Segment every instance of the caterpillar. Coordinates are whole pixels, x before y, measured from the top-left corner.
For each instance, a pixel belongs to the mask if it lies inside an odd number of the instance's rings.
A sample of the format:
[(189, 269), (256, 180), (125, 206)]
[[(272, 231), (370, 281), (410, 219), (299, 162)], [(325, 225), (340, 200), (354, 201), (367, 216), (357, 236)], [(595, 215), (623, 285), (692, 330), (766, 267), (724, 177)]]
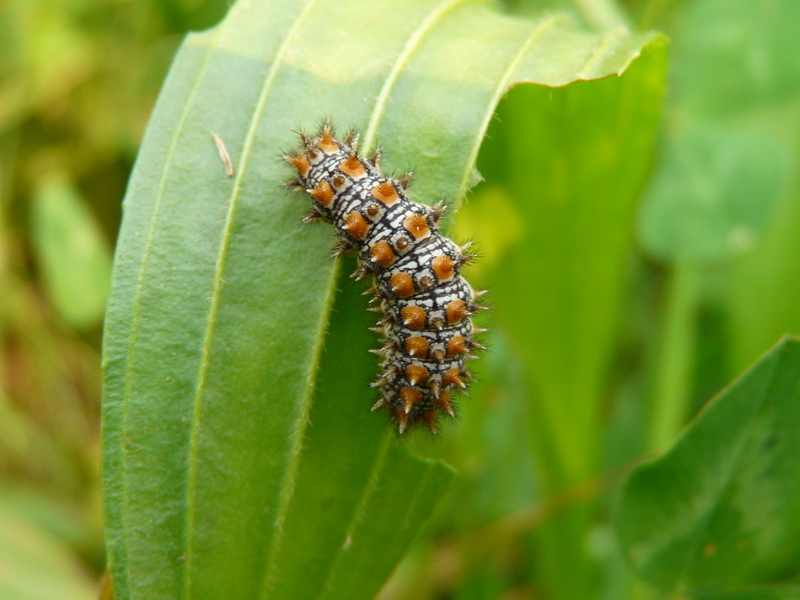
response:
[(358, 258), (358, 267), (351, 277), (358, 280), (373, 274), (374, 282), (370, 290), (372, 310), (383, 314), (373, 330), (383, 335), (383, 346), (372, 351), (380, 356), (381, 373), (372, 386), (380, 389), (381, 396), (371, 409), (386, 408), (400, 435), (423, 423), (436, 434), (439, 414), (455, 417), (454, 392), (463, 392), (474, 378), (465, 367), (466, 360), (476, 358), (471, 351), (486, 349), (472, 337), (483, 331), (474, 328), (470, 315), (486, 308), (477, 301), (484, 292), (476, 292), (460, 274), (462, 266), (476, 256), (438, 232), (438, 221), (446, 209), (442, 203), (431, 206), (409, 200), (407, 191), (412, 177), (411, 172), (399, 179), (383, 176), (380, 167), (382, 152), (378, 149), (367, 158), (358, 154), (358, 134), (352, 130), (342, 141), (336, 138), (331, 123), (325, 121), (314, 138), (299, 133), (301, 147), (282, 156), (297, 170), (297, 177), (285, 185), (292, 189), (308, 192), (313, 207), (302, 223), (321, 221), (332, 223), (338, 240), (332, 257), (354, 250)]

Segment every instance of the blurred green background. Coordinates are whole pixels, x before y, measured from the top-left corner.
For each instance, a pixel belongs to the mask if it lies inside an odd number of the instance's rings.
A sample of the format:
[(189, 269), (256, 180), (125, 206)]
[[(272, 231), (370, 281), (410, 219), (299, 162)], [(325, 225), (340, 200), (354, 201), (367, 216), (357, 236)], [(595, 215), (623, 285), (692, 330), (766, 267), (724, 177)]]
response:
[(111, 258), (121, 215), (121, 200), (147, 120), (172, 57), (186, 31), (210, 26), (225, 14), (227, 3), (186, 0), (11, 0), (0, 4), (0, 598), (7, 600), (94, 598), (104, 565), (99, 475), (100, 359), (101, 325), (109, 285)]
[[(590, 563), (592, 598), (655, 598), (654, 593), (634, 579), (619, 552), (609, 524), (609, 507), (625, 471), (643, 456), (662, 450), (699, 407), (786, 332), (800, 333), (800, 193), (797, 176), (800, 135), (800, 4), (793, 0), (632, 0), (618, 6), (608, 2), (546, 0), (508, 3), (511, 11), (530, 12), (567, 7), (596, 27), (604, 25), (604, 7), (624, 13), (634, 28), (658, 28), (670, 37), (669, 84), (657, 146), (640, 158), (652, 166), (641, 192), (632, 247), (620, 289), (622, 317), (610, 353), (596, 368), (604, 431), (599, 439), (572, 440), (573, 451), (600, 465), (593, 474), (544, 497), (535, 477), (538, 451), (527, 374), (514, 353), (515, 333), (492, 321), (491, 350), (478, 368), (481, 382), (463, 404), (462, 421), (434, 443), (420, 436), (412, 441), (421, 453), (443, 457), (461, 473), (428, 531), (383, 590), (380, 598), (543, 598), (537, 540), (546, 524), (580, 506), (593, 505), (591, 524), (583, 540)], [(209, 27), (225, 14), (227, 2), (188, 0), (8, 0), (0, 6), (0, 599), (94, 598), (104, 565), (99, 480), (100, 343), (102, 318), (125, 185), (153, 103), (184, 32)], [(459, 215), (455, 237), (478, 239), (483, 256), (468, 276), (479, 285), (502, 288), (503, 266), (496, 258), (541, 215), (518, 215), (516, 198), (537, 194), (508, 167), (526, 156), (518, 125), (541, 129), (547, 106), (530, 116), (542, 93), (523, 89), (513, 91), (501, 105), (478, 162), (486, 181), (475, 189)], [(495, 230), (492, 222), (520, 223), (520, 230)], [(500, 211), (509, 218), (485, 218)]]

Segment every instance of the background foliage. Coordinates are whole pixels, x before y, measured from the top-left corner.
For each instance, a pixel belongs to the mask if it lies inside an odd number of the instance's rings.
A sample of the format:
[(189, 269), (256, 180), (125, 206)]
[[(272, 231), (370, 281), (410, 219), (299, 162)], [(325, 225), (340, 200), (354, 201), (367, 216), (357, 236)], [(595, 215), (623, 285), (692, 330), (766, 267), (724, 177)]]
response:
[[(540, 15), (542, 10), (570, 10), (599, 31), (627, 20), (634, 29), (663, 29), (671, 39), (669, 84), (658, 141), (639, 128), (653, 104), (615, 113), (621, 86), (636, 78), (636, 61), (626, 77), (559, 89), (518, 89), (503, 100), (477, 164), (485, 179), (459, 213), (455, 236), (479, 239), (484, 256), (469, 277), (493, 290), (491, 349), (479, 368), (481, 383), (463, 405), (461, 420), (434, 442), (420, 436), (411, 441), (417, 453), (443, 458), (460, 473), (424, 534), (380, 594), (388, 598), (660, 598), (675, 592), (698, 598), (796, 598), (797, 548), (778, 537), (758, 539), (757, 552), (729, 553), (774, 526), (794, 531), (795, 505), (776, 506), (775, 498), (797, 498), (790, 427), (796, 422), (796, 389), (773, 382), (796, 382), (796, 344), (786, 341), (715, 402), (665, 457), (636, 471), (624, 489), (614, 530), (612, 505), (630, 465), (667, 448), (698, 409), (786, 332), (800, 332), (797, 159), (800, 67), (794, 34), (800, 25), (800, 10), (793, 0), (707, 0), (606, 2), (554, 1), (508, 3), (514, 13)], [(183, 31), (208, 27), (225, 13), (225, 3), (15, 0), (0, 6), (0, 532), (0, 597), (23, 598), (93, 598), (103, 559), (98, 475), (100, 321), (108, 287), (110, 255), (119, 225), (121, 197), (153, 102)], [(676, 517), (650, 532), (647, 493), (672, 489), (678, 501), (672, 512), (660, 503), (655, 514)], [(757, 397), (753, 387), (770, 391), (750, 427), (737, 430), (730, 420), (744, 414), (734, 401)], [(730, 464), (745, 475), (740, 481), (683, 482), (690, 464), (698, 481)], [(698, 490), (722, 490), (695, 500), (714, 509), (688, 514), (680, 501)], [(683, 576), (666, 576), (670, 552), (693, 557)], [(739, 499), (746, 498), (766, 522), (752, 519)], [(577, 164), (583, 177), (567, 177), (558, 168)], [(716, 526), (697, 528), (697, 519), (711, 519)], [(523, 295), (508, 281), (525, 282)], [(689, 543), (695, 554), (671, 545)]]

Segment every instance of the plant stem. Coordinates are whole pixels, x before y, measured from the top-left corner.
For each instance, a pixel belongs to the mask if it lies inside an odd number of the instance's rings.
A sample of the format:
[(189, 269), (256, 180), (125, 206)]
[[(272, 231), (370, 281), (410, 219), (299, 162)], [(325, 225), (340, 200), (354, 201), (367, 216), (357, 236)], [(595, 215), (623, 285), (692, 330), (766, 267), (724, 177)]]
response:
[(675, 265), (670, 278), (661, 350), (657, 370), (647, 447), (647, 452), (660, 452), (671, 442), (684, 423), (689, 400), (695, 341), (695, 317), (700, 288), (700, 269), (689, 261), (679, 260)]
[(628, 28), (628, 23), (624, 12), (615, 0), (574, 0), (575, 7), (587, 22), (594, 27), (601, 30), (615, 29), (621, 27)]

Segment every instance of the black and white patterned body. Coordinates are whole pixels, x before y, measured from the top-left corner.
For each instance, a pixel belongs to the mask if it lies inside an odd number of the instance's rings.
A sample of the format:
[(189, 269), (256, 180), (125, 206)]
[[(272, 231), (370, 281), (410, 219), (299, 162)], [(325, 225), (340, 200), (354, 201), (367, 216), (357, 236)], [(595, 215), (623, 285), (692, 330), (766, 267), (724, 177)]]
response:
[(358, 252), (359, 268), (353, 275), (357, 280), (371, 274), (375, 279), (373, 302), (384, 315), (377, 328), (385, 337), (384, 346), (374, 352), (380, 355), (382, 372), (375, 384), (383, 394), (373, 408), (385, 407), (401, 433), (423, 422), (435, 433), (438, 413), (455, 416), (453, 392), (464, 389), (471, 376), (465, 368), (465, 361), (473, 357), (470, 350), (483, 348), (473, 338), (475, 330), (469, 315), (484, 308), (476, 302), (478, 295), (460, 274), (462, 265), (474, 256), (438, 232), (437, 223), (444, 209), (410, 201), (407, 194), (410, 176), (395, 180), (381, 175), (378, 152), (365, 159), (357, 154), (357, 137), (353, 132), (343, 141), (335, 140), (331, 125), (325, 124), (314, 140), (301, 136), (302, 148), (284, 157), (298, 170), (298, 177), (288, 185), (307, 191), (313, 199), (313, 209), (304, 222), (323, 220), (332, 223), (339, 241), (335, 255), (353, 249)]

